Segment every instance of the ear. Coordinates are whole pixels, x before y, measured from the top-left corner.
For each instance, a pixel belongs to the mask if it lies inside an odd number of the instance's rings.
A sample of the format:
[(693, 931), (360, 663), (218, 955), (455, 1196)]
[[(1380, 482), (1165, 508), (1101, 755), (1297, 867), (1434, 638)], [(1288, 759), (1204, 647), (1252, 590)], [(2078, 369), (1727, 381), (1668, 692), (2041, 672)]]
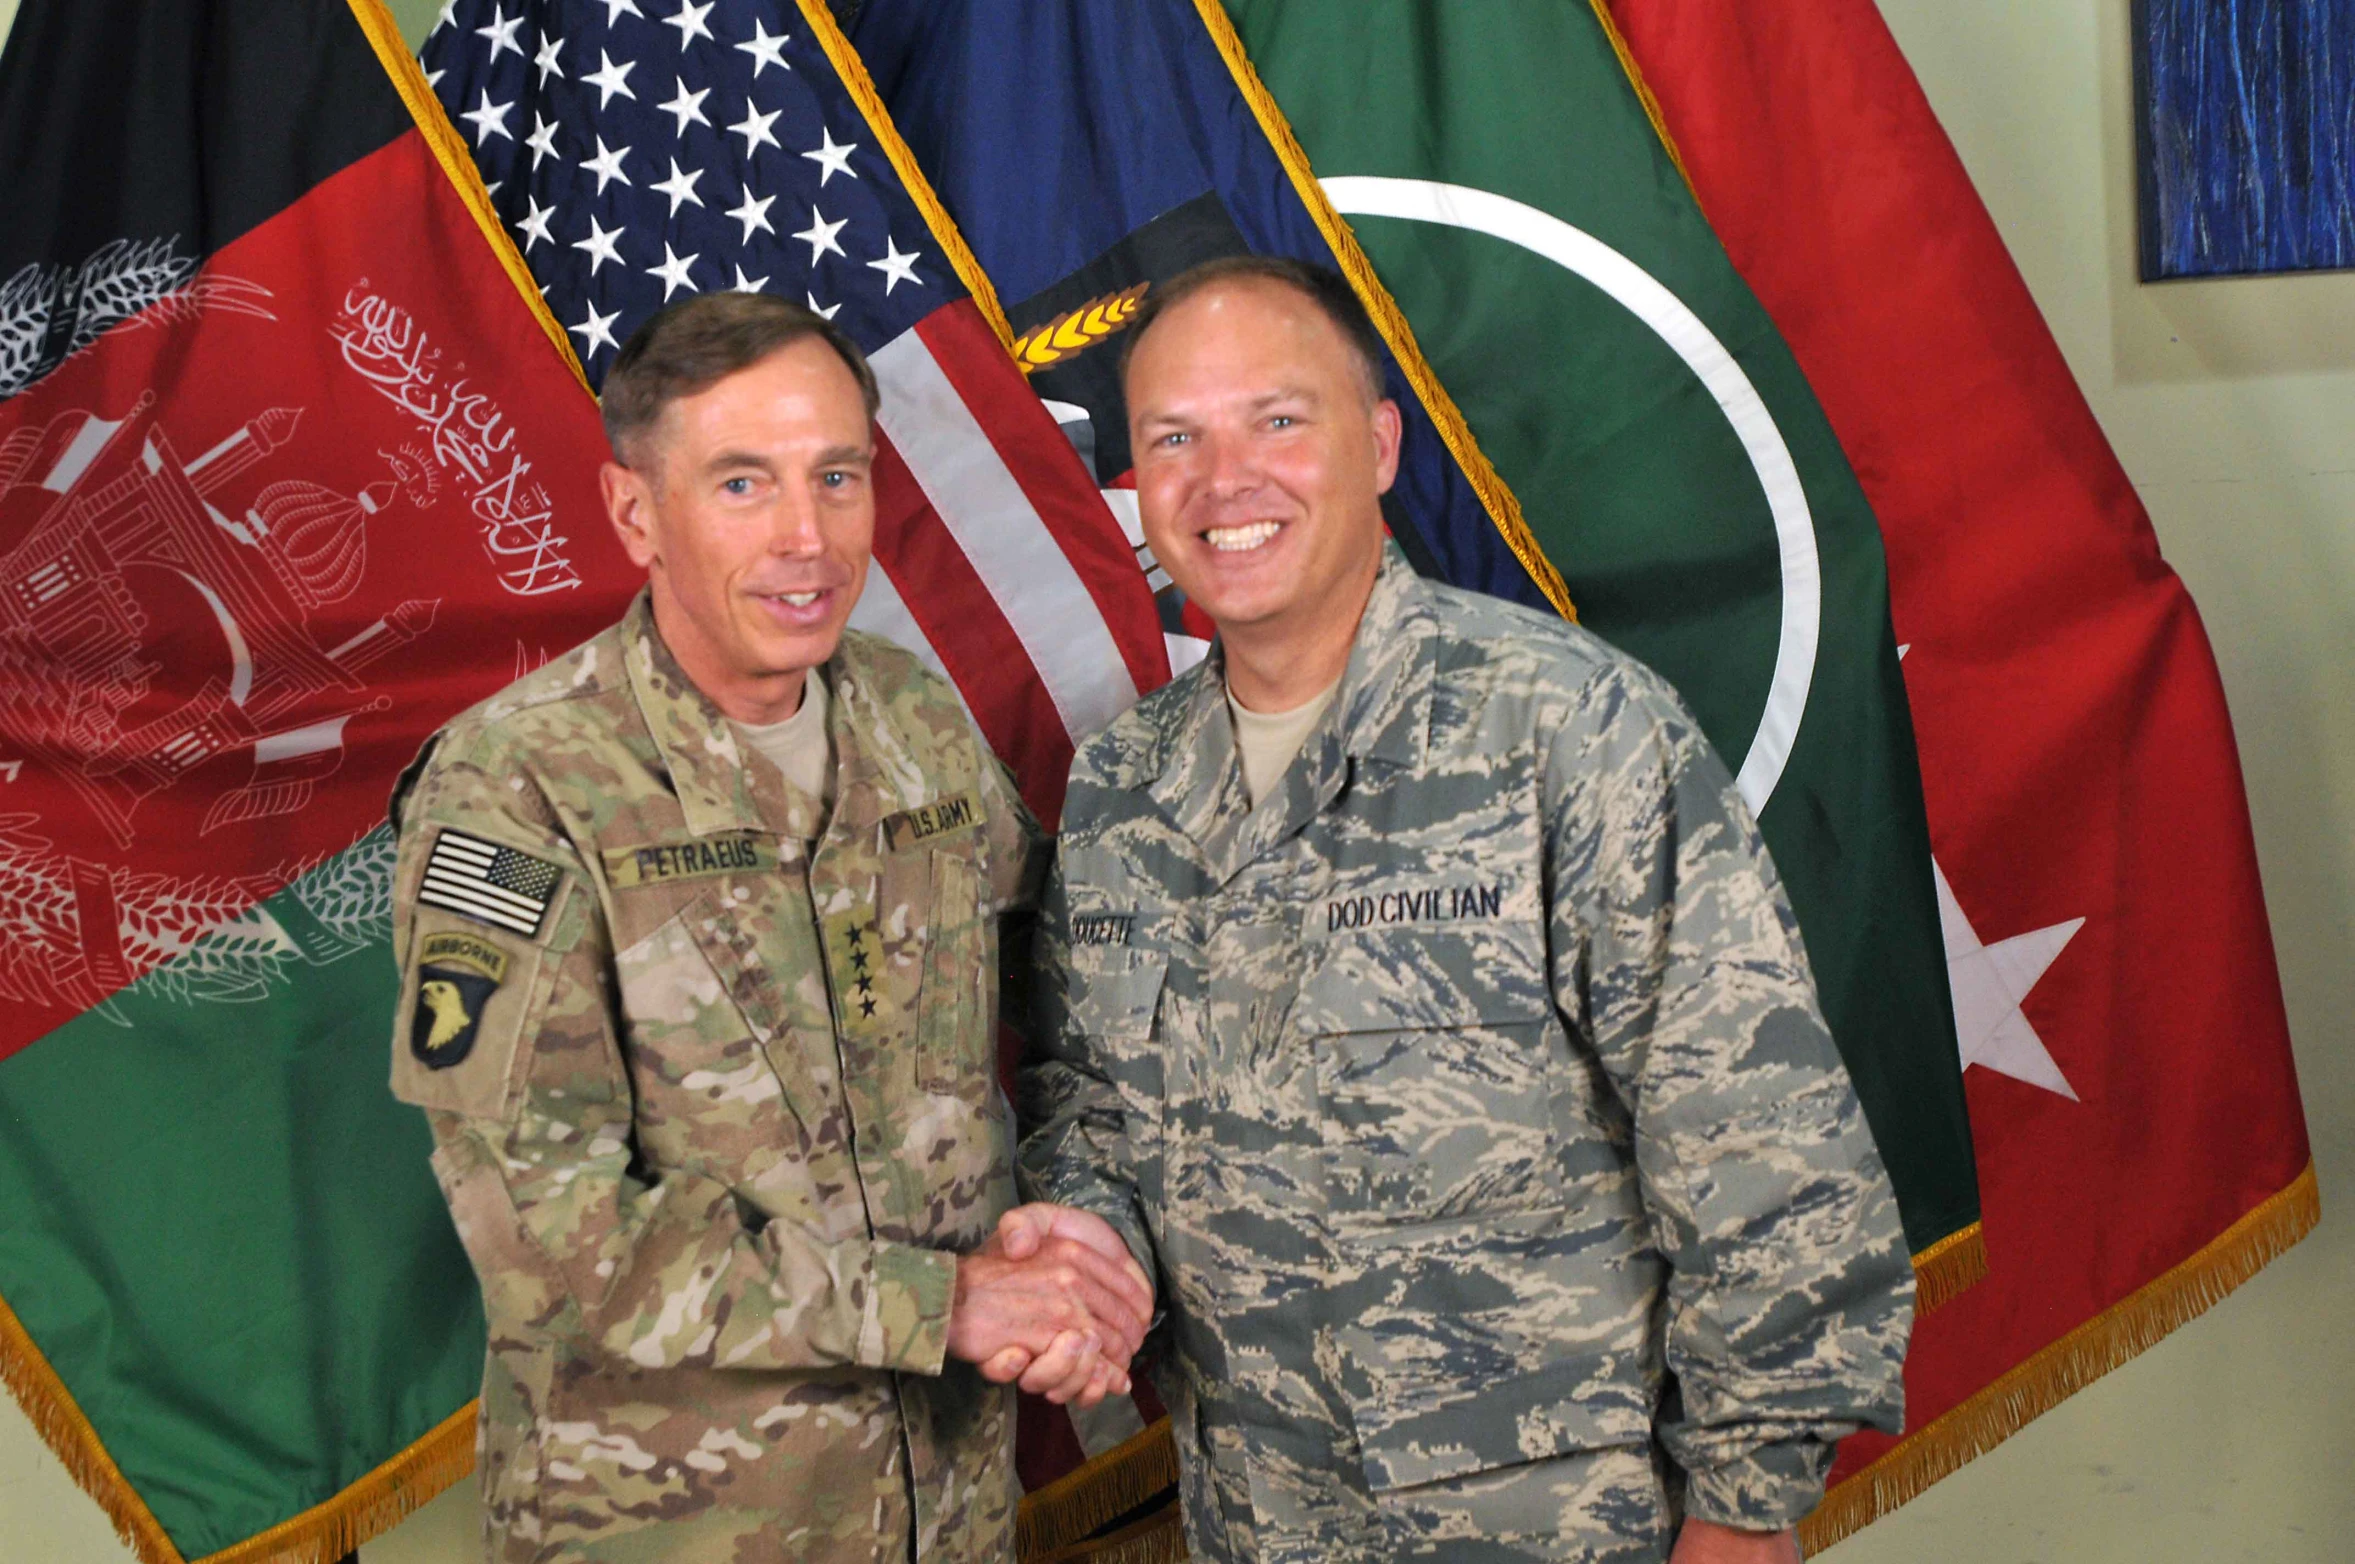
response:
[(1377, 494), (1389, 493), (1395, 481), (1399, 463), (1403, 427), (1402, 416), (1396, 402), (1386, 398), (1375, 406), (1371, 414), (1376, 450)]
[(610, 521), (621, 544), (633, 564), (642, 569), (650, 568), (658, 555), (658, 528), (652, 489), (646, 478), (634, 469), (608, 461), (599, 470), (600, 487)]

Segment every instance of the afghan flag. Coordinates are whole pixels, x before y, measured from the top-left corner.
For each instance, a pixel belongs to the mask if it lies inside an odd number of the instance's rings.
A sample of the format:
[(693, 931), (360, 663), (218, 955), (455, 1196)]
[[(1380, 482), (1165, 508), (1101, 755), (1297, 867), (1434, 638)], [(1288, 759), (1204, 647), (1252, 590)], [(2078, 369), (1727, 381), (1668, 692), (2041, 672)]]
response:
[(1865, 1434), (1844, 1447), (1831, 1496), (1808, 1530), (1819, 1547), (1906, 1499), (2213, 1304), (2312, 1228), (2319, 1203), (2232, 732), (2214, 661), (2195, 610), (1944, 133), (1871, 0), (1751, 0), (1737, 11), (1645, 0), (1614, 6), (1704, 212), (1791, 345), (1880, 516), (1918, 736), (1985, 1212), (1988, 1279), (1918, 1326), (1908, 1364), (1908, 1428), (1898, 1441)]
[(0, 1371), (54, 1450), (147, 1564), (335, 1557), (469, 1468), (483, 1341), (477, 1289), (427, 1165), (427, 1129), (385, 1089), (396, 974), (389, 950), (390, 783), (442, 721), (616, 618), (634, 585), (593, 487), (604, 445), (592, 403), (440, 111), (377, 0), (25, 0), (0, 59), (0, 855)]

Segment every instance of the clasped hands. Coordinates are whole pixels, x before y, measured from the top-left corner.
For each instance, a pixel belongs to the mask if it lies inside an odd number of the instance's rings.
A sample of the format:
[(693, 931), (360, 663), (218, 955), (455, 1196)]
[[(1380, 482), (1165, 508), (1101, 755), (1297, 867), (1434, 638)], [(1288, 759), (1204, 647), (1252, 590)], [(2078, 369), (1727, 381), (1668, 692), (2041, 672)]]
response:
[(1152, 1318), (1153, 1294), (1150, 1282), (1114, 1229), (1099, 1216), (1043, 1202), (1009, 1210), (981, 1251), (959, 1257), (948, 1334), (949, 1355), (978, 1365), (983, 1377), (994, 1383), (1018, 1382), (1022, 1389), (1060, 1404), (1092, 1407), (1106, 1395), (1128, 1393), (1128, 1368)]

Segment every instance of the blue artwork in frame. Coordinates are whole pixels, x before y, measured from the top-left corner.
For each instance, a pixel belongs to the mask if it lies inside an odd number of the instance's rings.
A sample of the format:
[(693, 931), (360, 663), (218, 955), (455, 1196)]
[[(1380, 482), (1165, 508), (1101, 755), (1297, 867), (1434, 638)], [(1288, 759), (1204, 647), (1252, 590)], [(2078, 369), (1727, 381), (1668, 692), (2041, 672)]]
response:
[(2134, 0), (2141, 275), (2146, 280), (2355, 267), (2355, 0)]

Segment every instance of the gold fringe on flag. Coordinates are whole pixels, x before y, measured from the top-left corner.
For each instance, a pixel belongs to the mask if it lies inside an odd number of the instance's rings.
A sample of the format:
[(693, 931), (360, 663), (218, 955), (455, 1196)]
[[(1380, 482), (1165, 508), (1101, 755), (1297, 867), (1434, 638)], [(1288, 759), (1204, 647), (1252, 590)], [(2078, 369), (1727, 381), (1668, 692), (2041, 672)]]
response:
[[(253, 1537), (202, 1558), (196, 1564), (325, 1564), (389, 1529), (473, 1469), (475, 1403), (471, 1401), (423, 1437), (329, 1499)], [(115, 1462), (59, 1376), (5, 1301), (0, 1301), (0, 1376), (68, 1474), (106, 1513), (123, 1542), (143, 1564), (189, 1564)], [(555, 321), (493, 209), (477, 170), (381, 0), (348, 0), (351, 11), (436, 158), (561, 360), (586, 390), (585, 376), (561, 325)]]
[[(1060, 1559), (1066, 1549), (1178, 1483), (1178, 1469), (1169, 1417), (1164, 1416), (1138, 1433), (1022, 1499), (1017, 1518), (1017, 1555), (1023, 1561), (1042, 1561), (1051, 1556)], [(1115, 1535), (1125, 1537), (1134, 1527)]]
[(1013, 334), (992, 283), (971, 252), (958, 229), (894, 125), (890, 115), (856, 51), (843, 34), (824, 0), (798, 0), (799, 8), (847, 90), (858, 105), (910, 197), (920, 209), (956, 273), (1001, 342), (1012, 352)]
[(1169, 1507), (1102, 1538), (1080, 1543), (1033, 1561), (1025, 1557), (1024, 1564), (1171, 1564), (1189, 1557), (1180, 1513), (1174, 1502)]
[[(475, 1402), (470, 1403), (397, 1455), (328, 1500), (256, 1536), (199, 1559), (195, 1564), (327, 1564), (396, 1524), (473, 1468)], [(143, 1564), (189, 1564), (121, 1471), (57, 1373), (5, 1301), (0, 1299), (0, 1377), (69, 1476), (102, 1508), (122, 1541)]]
[(1911, 1257), (1917, 1283), (1916, 1313), (1928, 1313), (1942, 1306), (1985, 1277), (1989, 1268), (1982, 1224), (1977, 1221), (1937, 1241)]
[(145, 1564), (183, 1564), (183, 1560), (147, 1506), (124, 1477), (66, 1387), (6, 1302), (0, 1299), (0, 1378), (70, 1477), (102, 1507), (124, 1544)]
[(414, 1443), (327, 1501), (245, 1541), (200, 1558), (195, 1564), (330, 1564), (392, 1528), (474, 1469), (476, 1448), (475, 1425), (479, 1402), (471, 1401)]
[(2023, 1428), (2026, 1424), (2209, 1309), (2310, 1232), (2319, 1218), (2319, 1193), (2311, 1161), (2300, 1175), (2188, 1259), (2003, 1374), (1998, 1379), (1891, 1448), (1870, 1466), (1837, 1485), (1800, 1527), (1803, 1549), (1810, 1557), (1900, 1506)]
[(349, 0), (350, 8), (424, 138), (511, 281), (575, 379), (587, 390), (589, 384), (567, 333), (549, 309), (527, 265), (495, 211), (476, 164), (446, 114), (382, 0)]
[(1288, 122), (1248, 58), (1219, 0), (1195, 0), (1196, 9), (1239, 89), (1305, 205), (1443, 439), (1518, 561), (1548, 600), (1565, 618), (1576, 621), (1576, 612), (1564, 582), (1531, 533), (1516, 498), (1481, 450), (1466, 420), (1422, 354), (1408, 320), (1380, 280), (1349, 226), (1324, 194)]

